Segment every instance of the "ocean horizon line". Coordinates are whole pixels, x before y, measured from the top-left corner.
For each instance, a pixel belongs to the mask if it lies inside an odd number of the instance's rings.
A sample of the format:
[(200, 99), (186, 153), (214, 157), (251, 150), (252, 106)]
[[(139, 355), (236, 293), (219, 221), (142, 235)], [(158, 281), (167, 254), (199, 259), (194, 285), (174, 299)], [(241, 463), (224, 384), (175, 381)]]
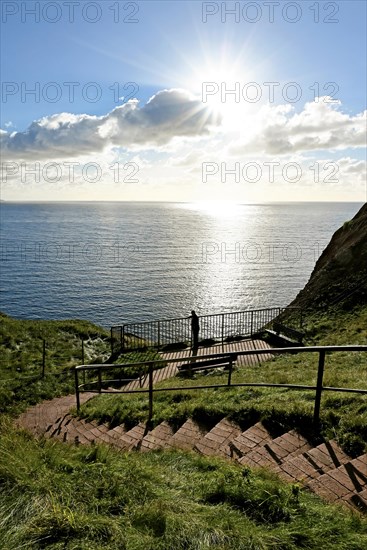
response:
[(0, 199), (0, 204), (84, 204), (98, 204), (102, 203), (111, 204), (123, 203), (140, 204), (186, 204), (215, 203), (229, 202), (238, 205), (252, 206), (261, 205), (277, 205), (300, 204), (364, 204), (367, 200), (367, 199), (358, 201), (354, 200), (331, 200), (287, 201), (279, 201), (245, 202), (241, 202), (211, 199), (205, 200), (182, 201), (148, 200), (14, 200)]

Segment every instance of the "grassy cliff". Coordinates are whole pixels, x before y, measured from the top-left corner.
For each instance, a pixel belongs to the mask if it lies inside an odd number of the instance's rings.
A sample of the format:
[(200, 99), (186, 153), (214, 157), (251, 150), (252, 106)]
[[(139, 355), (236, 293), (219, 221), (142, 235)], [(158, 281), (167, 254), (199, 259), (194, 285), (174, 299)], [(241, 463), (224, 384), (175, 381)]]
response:
[(330, 242), (317, 261), (309, 281), (290, 305), (323, 312), (335, 309), (349, 311), (357, 306), (367, 306), (367, 204), (366, 202), (353, 219), (344, 223), (335, 233)]

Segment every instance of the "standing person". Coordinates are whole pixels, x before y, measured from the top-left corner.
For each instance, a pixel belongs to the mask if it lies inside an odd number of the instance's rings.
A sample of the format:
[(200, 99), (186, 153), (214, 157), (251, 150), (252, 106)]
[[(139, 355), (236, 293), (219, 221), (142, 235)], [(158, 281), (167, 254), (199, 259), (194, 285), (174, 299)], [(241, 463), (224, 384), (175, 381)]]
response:
[(196, 350), (198, 349), (198, 344), (199, 330), (200, 328), (199, 323), (199, 319), (195, 311), (193, 310), (192, 309), (191, 316), (191, 325), (192, 333), (193, 349)]

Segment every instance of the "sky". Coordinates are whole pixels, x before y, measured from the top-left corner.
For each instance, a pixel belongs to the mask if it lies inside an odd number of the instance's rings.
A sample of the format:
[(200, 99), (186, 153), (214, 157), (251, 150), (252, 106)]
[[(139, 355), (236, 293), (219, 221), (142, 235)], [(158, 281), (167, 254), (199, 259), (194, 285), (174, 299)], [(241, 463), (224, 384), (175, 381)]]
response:
[(366, 2), (357, 0), (339, 1), (256, 1), (242, 2), (73, 0), (1, 1), (1, 200), (58, 201), (75, 200), (214, 201), (218, 204), (277, 201), (366, 201)]

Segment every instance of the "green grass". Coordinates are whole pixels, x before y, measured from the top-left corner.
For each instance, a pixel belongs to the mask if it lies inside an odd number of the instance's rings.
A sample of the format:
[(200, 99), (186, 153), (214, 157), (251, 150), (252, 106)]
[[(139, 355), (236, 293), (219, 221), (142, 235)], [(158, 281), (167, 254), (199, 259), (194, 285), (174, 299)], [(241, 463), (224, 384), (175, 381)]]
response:
[[(161, 362), (163, 358), (156, 349), (147, 349), (143, 351), (131, 351), (123, 353), (113, 358), (112, 365), (114, 362), (117, 366), (114, 368), (109, 368), (103, 379), (108, 378), (112, 380), (116, 380), (116, 386), (118, 387), (122, 385), (117, 381), (121, 378), (122, 380), (135, 379), (139, 377), (148, 374), (150, 368), (144, 363), (148, 361), (157, 361), (157, 363), (153, 363), (153, 370), (157, 370), (166, 367), (166, 361)], [(119, 368), (118, 364), (130, 364), (128, 363), (134, 364), (130, 367)], [(92, 379), (96, 380), (96, 373), (92, 371), (90, 374)]]
[(207, 458), (186, 452), (120, 453), (104, 446), (75, 447), (47, 440), (39, 441), (3, 422), (1, 426), (0, 453), (0, 547), (9, 550), (24, 548), (40, 549), (107, 550), (194, 550), (214, 548), (222, 550), (268, 550), (325, 549), (364, 550), (367, 545), (367, 520), (349, 512), (323, 503), (315, 496), (300, 490), (300, 486), (282, 483), (274, 476), (262, 470), (254, 472), (220, 459)]
[[(26, 407), (44, 400), (74, 392), (74, 367), (82, 362), (82, 341), (84, 341), (84, 363), (103, 363), (110, 359), (110, 332), (87, 321), (79, 320), (44, 321), (14, 319), (0, 312), (0, 412), (18, 413)], [(157, 353), (153, 351), (132, 352), (112, 358), (115, 363), (131, 363), (157, 359)], [(132, 367), (123, 371), (125, 376), (135, 378), (141, 369)], [(43, 339), (46, 343), (45, 375), (42, 379), (43, 349)]]
[[(155, 393), (153, 425), (165, 420), (177, 427), (189, 417), (212, 424), (227, 415), (245, 428), (261, 418), (276, 434), (295, 427), (310, 437), (315, 437), (312, 422), (315, 391), (263, 388), (243, 388), (185, 390)], [(367, 395), (323, 392), (321, 418), (323, 436), (335, 437), (346, 451), (353, 456), (363, 453), (367, 447)], [(318, 354), (299, 354), (282, 356), (256, 366), (236, 369), (232, 377), (232, 383), (260, 382), (316, 385)], [(308, 344), (330, 345), (335, 344), (366, 344), (367, 308), (348, 314), (338, 314), (334, 317), (311, 319), (306, 320)], [(148, 418), (148, 399), (146, 394), (98, 396), (82, 406), (81, 417), (109, 423), (112, 427), (122, 423), (131, 426)], [(340, 352), (327, 355), (324, 380), (324, 385), (330, 386), (367, 388), (367, 359), (365, 353)], [(162, 389), (171, 387), (197, 385), (226, 384), (227, 374), (212, 373), (204, 376), (196, 375), (190, 379), (169, 379), (156, 386)]]
[(82, 340), (84, 340), (84, 357), (86, 362), (97, 359), (106, 360), (110, 354), (109, 332), (87, 321), (79, 320), (50, 321), (36, 320), (24, 320), (14, 319), (0, 312), (0, 323), (1, 349), (2, 357), (0, 375), (2, 380), (16, 375), (30, 376), (38, 374), (41, 370), (42, 364), (42, 348), (43, 340), (46, 340), (46, 372), (59, 372), (81, 363), (82, 357)]
[[(94, 359), (103, 360), (108, 359), (110, 346), (107, 331), (89, 322), (80, 320), (50, 321), (18, 320), (0, 313), (0, 412), (10, 411), (18, 412), (28, 405), (34, 404), (42, 400), (72, 392), (73, 386), (72, 368), (82, 362), (82, 340), (84, 340), (84, 362), (90, 362)], [(45, 377), (41, 380), (42, 366), (43, 339), (46, 341)]]

